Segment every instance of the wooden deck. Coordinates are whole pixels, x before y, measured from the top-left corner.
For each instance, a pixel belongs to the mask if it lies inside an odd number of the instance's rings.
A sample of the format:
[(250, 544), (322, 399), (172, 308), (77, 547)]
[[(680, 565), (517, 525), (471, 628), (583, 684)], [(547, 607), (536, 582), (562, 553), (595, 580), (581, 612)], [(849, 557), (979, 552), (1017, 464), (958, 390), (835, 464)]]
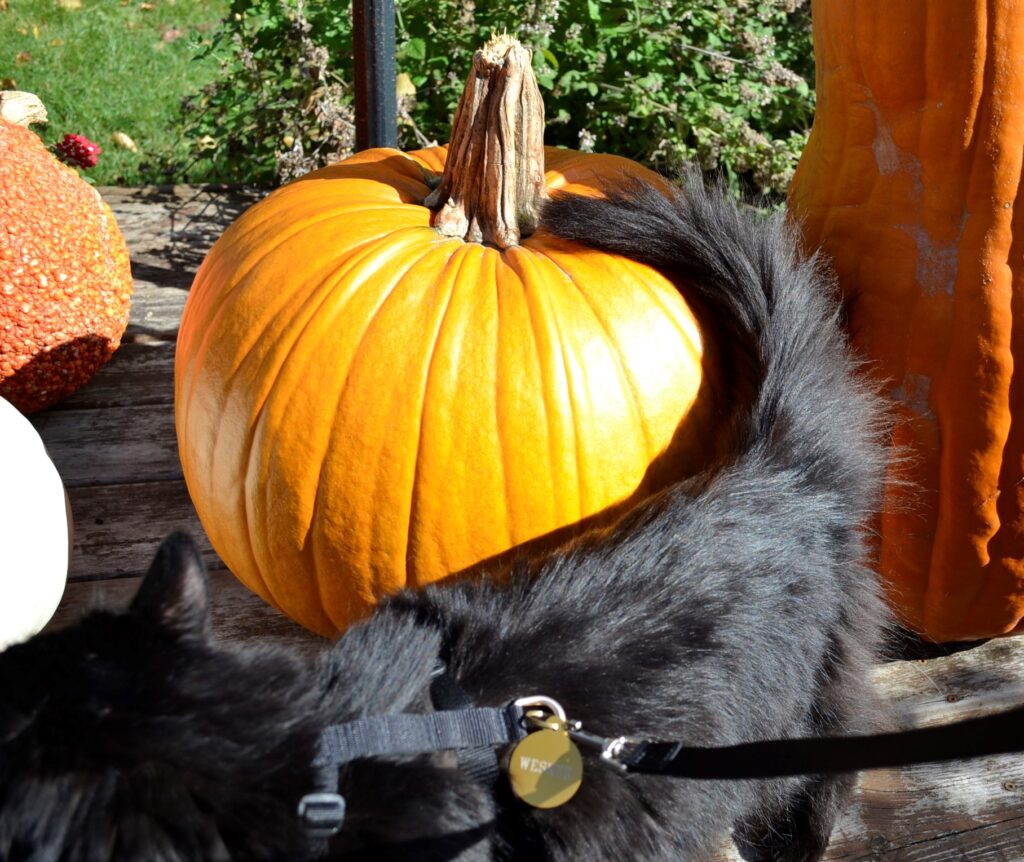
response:
[[(185, 528), (201, 539), (212, 576), (214, 625), (219, 637), (236, 641), (270, 639), (311, 651), (325, 644), (268, 607), (233, 580), (206, 542), (183, 483), (173, 428), (173, 354), (177, 326), (192, 277), (212, 241), (257, 195), (217, 188), (177, 187), (170, 189), (102, 189), (129, 241), (136, 287), (131, 320), (122, 348), (95, 379), (66, 401), (32, 418), (68, 486), (75, 518), (75, 538), (69, 585), (53, 625), (63, 625), (91, 606), (122, 606), (130, 598), (160, 539), (173, 528)], [(1024, 757), (1000, 757), (958, 764), (864, 774), (855, 801), (838, 826), (826, 859), (902, 862), (1024, 862)], [(985, 713), (1024, 702), (1024, 637), (991, 642), (943, 657), (893, 662), (879, 669), (878, 678), (907, 726), (932, 724)], [(739, 859), (727, 850), (720, 859)]]

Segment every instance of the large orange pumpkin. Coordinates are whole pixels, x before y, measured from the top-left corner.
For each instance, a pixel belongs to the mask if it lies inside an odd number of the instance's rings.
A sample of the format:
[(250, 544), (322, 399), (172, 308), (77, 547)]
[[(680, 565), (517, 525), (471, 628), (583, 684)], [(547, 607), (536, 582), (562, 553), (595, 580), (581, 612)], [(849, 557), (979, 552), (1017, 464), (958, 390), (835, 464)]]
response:
[(794, 179), (790, 202), (811, 247), (822, 246), (832, 260), (850, 310), (852, 336), (899, 405), (895, 441), (905, 455), (890, 486), (880, 526), (880, 566), (904, 623), (935, 641), (979, 638), (1020, 630), (1024, 613), (1024, 362), (1024, 203), (1020, 197), (1024, 134), (1024, 3), (1007, 0), (815, 0), (813, 7), (818, 106), (813, 130)]
[(110, 210), (93, 187), (49, 153), (38, 136), (27, 127), (0, 118), (0, 394), (26, 414), (43, 408), (66, 396), (90, 379), (116, 350), (127, 326), (133, 285), (126, 243)]
[[(284, 186), (250, 209), (220, 238), (197, 273), (181, 323), (176, 359), (176, 417), (184, 475), (213, 547), (242, 582), (303, 625), (331, 634), (364, 615), (381, 596), (408, 586), (424, 585), (490, 560), (496, 571), (512, 552), (552, 543), (583, 523), (607, 516), (690, 469), (699, 450), (697, 399), (705, 350), (696, 321), (672, 284), (648, 267), (575, 247), (539, 232), (510, 243), (487, 214), (460, 220), (467, 233), (480, 227), (494, 245), (445, 235), (431, 224), (439, 219), (423, 204), (444, 168), (458, 161), (443, 147), (409, 153), (373, 149)], [(548, 149), (546, 172), (533, 171), (543, 149), (526, 154), (499, 147), (512, 161), (498, 167), (461, 133), (457, 118), (452, 148), (465, 172), (525, 168), (519, 178), (474, 176), (441, 185), (447, 202), (528, 185), (592, 194), (628, 175), (654, 176), (624, 159)], [(531, 206), (514, 204), (507, 211), (523, 215)]]

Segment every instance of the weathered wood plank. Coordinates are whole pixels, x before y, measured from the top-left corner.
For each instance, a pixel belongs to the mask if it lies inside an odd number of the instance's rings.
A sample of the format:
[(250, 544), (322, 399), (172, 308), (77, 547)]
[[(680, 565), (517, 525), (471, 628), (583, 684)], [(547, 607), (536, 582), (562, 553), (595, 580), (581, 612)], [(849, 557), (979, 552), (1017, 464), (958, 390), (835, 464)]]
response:
[[(262, 192), (216, 187), (178, 187), (167, 188), (123, 189), (106, 187), (100, 190), (113, 211), (129, 244), (135, 285), (129, 327), (120, 350), (98, 374), (78, 392), (46, 412), (31, 417), (69, 486), (178, 478), (181, 474), (174, 441), (172, 411), (137, 409), (173, 404), (173, 371), (174, 339), (195, 271), (215, 239), (247, 207), (260, 198)], [(76, 413), (101, 408), (102, 412)]]
[[(829, 862), (923, 862), (1022, 862), (1024, 858), (1024, 757), (1011, 755), (893, 770), (877, 770), (861, 774), (852, 803), (840, 818), (825, 858)], [(892, 705), (898, 726), (909, 727), (933, 725), (994, 712), (1024, 703), (1024, 637), (995, 640), (969, 650), (929, 660), (897, 661), (880, 666), (875, 673), (876, 683)], [(715, 862), (743, 862), (734, 848), (726, 848)]]
[(163, 286), (168, 285), (187, 289), (194, 273), (210, 247), (228, 225), (266, 193), (261, 190), (209, 185), (128, 188), (100, 187), (99, 191), (112, 210), (127, 241), (131, 253), (136, 280)]
[(143, 265), (133, 261), (133, 272), (136, 276), (127, 334), (132, 335), (140, 334), (160, 338), (172, 339), (176, 336), (182, 313), (194, 275), (194, 271), (188, 270), (180, 273), (181, 285), (155, 285), (140, 279), (137, 274), (147, 268)]
[(825, 859), (832, 860), (862, 859), (881, 860), (940, 860), (964, 858), (981, 862), (1024, 859), (1024, 811), (1020, 789), (1024, 784), (1024, 765), (1019, 757), (1008, 756), (955, 763), (871, 772), (861, 778), (854, 801), (841, 818)]
[(898, 720), (905, 726), (925, 726), (989, 713), (997, 709), (1024, 704), (1024, 639), (1020, 636), (989, 641), (972, 649), (942, 658), (920, 661), (890, 663), (879, 668), (876, 673), (879, 684), (890, 697)]
[[(304, 629), (265, 603), (224, 569), (210, 571), (210, 596), (212, 631), (217, 640), (235, 643), (273, 643), (309, 654), (329, 646), (328, 641)], [(127, 607), (138, 588), (140, 577), (127, 577), (113, 580), (70, 583), (55, 616), (48, 626), (48, 630), (59, 629), (74, 622), (87, 612), (96, 609), (120, 610)]]
[(145, 571), (160, 541), (174, 529), (185, 529), (196, 539), (207, 566), (223, 569), (223, 564), (212, 549), (199, 521), (183, 480), (158, 482), (141, 482), (128, 485), (88, 486), (68, 489), (74, 520), (75, 530), (69, 578), (73, 580), (91, 580), (139, 575)]
[(119, 349), (108, 363), (83, 387), (47, 410), (44, 415), (79, 410), (173, 404), (173, 374), (175, 345), (173, 337), (163, 338), (136, 331), (127, 333)]
[[(1024, 759), (1014, 755), (917, 767), (903, 770), (880, 770), (862, 775), (854, 802), (839, 822), (827, 859), (926, 862), (966, 859), (978, 862), (1019, 862), (1024, 859)], [(927, 726), (990, 713), (1024, 703), (1024, 638), (994, 640), (969, 650), (936, 659), (892, 662), (879, 668), (874, 676), (892, 704), (898, 724), (905, 727)]]
[(182, 309), (195, 273), (210, 247), (229, 225), (249, 206), (263, 196), (263, 191), (219, 186), (174, 186), (129, 189), (102, 187), (100, 192), (113, 211), (129, 246), (135, 285), (129, 332), (164, 335), (176, 332)]
[(67, 488), (181, 479), (182, 471), (178, 455), (172, 406), (163, 404), (151, 405), (142, 404), (132, 407), (112, 407), (104, 409), (49, 411), (34, 414), (31, 418)]

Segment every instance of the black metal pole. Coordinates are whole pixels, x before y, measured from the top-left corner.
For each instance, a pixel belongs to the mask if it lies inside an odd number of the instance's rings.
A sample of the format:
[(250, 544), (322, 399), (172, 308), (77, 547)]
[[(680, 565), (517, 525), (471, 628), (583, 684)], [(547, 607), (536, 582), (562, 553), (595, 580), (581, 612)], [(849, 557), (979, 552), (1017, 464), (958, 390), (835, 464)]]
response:
[(352, 0), (355, 77), (356, 144), (358, 150), (374, 147), (397, 147), (397, 124), (395, 42), (395, 13), (394, 0)]

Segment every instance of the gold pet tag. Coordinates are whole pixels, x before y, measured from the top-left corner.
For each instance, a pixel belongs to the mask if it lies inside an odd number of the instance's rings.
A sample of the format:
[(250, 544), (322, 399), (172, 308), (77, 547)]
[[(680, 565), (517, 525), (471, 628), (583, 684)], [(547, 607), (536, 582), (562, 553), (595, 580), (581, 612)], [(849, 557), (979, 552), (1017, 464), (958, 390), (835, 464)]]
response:
[(564, 730), (543, 729), (531, 733), (518, 743), (511, 753), (508, 765), (509, 776), (512, 789), (516, 796), (532, 806), (543, 809), (557, 807), (571, 799), (581, 785), (583, 768), (582, 759), (577, 748)]

